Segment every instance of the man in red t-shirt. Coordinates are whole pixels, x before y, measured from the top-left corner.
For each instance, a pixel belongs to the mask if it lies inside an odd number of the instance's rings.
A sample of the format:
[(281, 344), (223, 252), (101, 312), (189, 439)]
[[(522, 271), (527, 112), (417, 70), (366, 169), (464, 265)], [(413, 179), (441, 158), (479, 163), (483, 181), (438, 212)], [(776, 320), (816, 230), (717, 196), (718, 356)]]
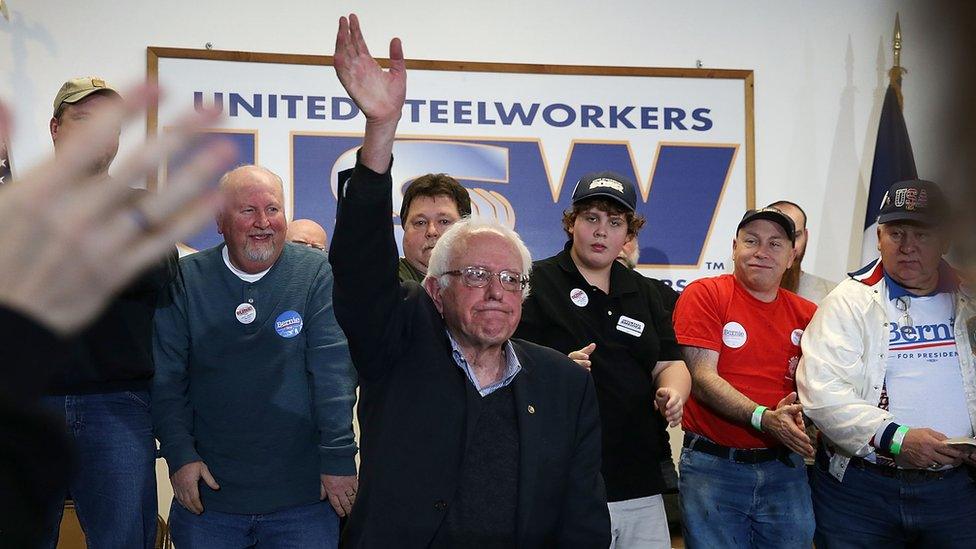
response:
[(791, 219), (775, 207), (748, 211), (739, 223), (733, 246), (734, 273), (695, 281), (685, 289), (673, 313), (675, 332), (693, 379), (693, 394), (685, 406), (683, 422), (685, 437), (679, 467), (685, 542), (688, 547), (811, 547), (815, 521), (802, 456), (812, 456), (814, 449), (804, 430), (801, 405), (796, 400), (794, 374), (800, 355), (800, 339), (817, 306), (778, 285), (795, 258), (795, 228)]

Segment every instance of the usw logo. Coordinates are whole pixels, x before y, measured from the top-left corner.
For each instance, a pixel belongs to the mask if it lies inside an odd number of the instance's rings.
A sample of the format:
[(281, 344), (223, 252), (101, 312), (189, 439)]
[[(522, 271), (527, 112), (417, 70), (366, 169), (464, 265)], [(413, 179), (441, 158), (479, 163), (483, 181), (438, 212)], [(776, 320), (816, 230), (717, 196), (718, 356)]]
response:
[[(613, 170), (632, 179), (642, 189), (637, 211), (648, 219), (640, 237), (642, 265), (701, 266), (703, 251), (734, 163), (738, 144), (660, 143), (650, 171), (650, 181), (641, 183), (630, 146), (625, 142), (573, 142), (562, 174), (551, 174), (538, 140), (507, 139), (399, 138), (394, 145), (392, 222), (399, 228), (398, 212), (403, 189), (417, 176), (431, 172), (446, 172), (459, 180), (472, 192), (473, 208), (479, 215), (493, 215), (517, 230), (536, 259), (547, 257), (559, 251), (566, 239), (560, 225), (561, 213), (568, 207), (575, 182), (588, 171)], [(291, 182), (289, 217), (316, 219), (331, 235), (337, 206), (336, 191), (338, 172), (354, 165), (356, 151), (362, 142), (360, 136), (294, 132), (291, 136), (291, 173), (280, 173), (287, 186)], [(213, 132), (236, 142), (241, 163), (252, 163), (256, 156), (256, 134), (246, 132)], [(203, 249), (221, 242), (214, 225), (185, 242), (192, 248)]]

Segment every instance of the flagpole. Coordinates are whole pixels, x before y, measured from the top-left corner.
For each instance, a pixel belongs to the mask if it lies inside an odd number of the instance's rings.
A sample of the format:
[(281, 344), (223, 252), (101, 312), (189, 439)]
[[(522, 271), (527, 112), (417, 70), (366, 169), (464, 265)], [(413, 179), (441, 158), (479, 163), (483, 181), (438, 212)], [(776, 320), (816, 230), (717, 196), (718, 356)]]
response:
[(902, 75), (907, 72), (901, 65), (902, 39), (899, 16), (896, 12), (893, 40), (894, 63), (889, 72), (890, 81), (883, 100), (876, 141), (866, 208), (861, 252), (862, 266), (877, 257), (877, 214), (887, 190), (895, 182), (917, 178), (917, 170), (904, 116), (902, 89)]

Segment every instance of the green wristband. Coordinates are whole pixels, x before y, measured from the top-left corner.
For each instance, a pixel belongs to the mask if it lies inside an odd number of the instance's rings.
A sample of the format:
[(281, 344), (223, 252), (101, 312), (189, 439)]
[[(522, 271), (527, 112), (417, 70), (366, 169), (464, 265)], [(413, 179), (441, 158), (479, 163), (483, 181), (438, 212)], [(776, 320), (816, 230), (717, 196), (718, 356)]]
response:
[(900, 454), (903, 441), (907, 433), (910, 429), (910, 427), (906, 425), (901, 425), (896, 431), (892, 437), (892, 439), (889, 450), (892, 455), (896, 456)]
[(757, 406), (752, 415), (751, 422), (752, 427), (759, 431), (762, 431), (762, 416), (767, 407), (759, 405), (761, 406)]

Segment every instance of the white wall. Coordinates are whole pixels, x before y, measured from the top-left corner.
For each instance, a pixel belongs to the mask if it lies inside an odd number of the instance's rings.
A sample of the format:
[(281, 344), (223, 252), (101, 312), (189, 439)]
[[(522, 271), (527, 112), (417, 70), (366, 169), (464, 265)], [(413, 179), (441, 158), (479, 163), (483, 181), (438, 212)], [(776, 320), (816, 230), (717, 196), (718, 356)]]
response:
[[(804, 267), (820, 275), (838, 280), (859, 253), (859, 237), (879, 111), (891, 57), (890, 43), (895, 12), (900, 9), (904, 41), (906, 116), (920, 174), (936, 180), (950, 177), (952, 163), (959, 157), (943, 130), (953, 117), (945, 102), (953, 96), (956, 71), (965, 61), (953, 34), (972, 21), (959, 13), (972, 10), (962, 2), (856, 1), (851, 0), (736, 2), (721, 0), (686, 1), (642, 0), (595, 2), (576, 0), (359, 2), (223, 0), (172, 0), (165, 2), (10, 0), (11, 21), (0, 20), (0, 96), (12, 104), (19, 122), (11, 145), (18, 173), (51, 150), (47, 126), (54, 94), (67, 77), (95, 73), (114, 83), (132, 82), (145, 76), (145, 48), (149, 45), (200, 48), (211, 41), (216, 49), (296, 53), (332, 54), (337, 17), (354, 9), (362, 16), (373, 54), (385, 56), (389, 37), (401, 36), (408, 58), (570, 64), (693, 67), (697, 58), (707, 67), (755, 70), (757, 200), (761, 204), (787, 197), (808, 210), (813, 238)], [(124, 134), (123, 151), (141, 139), (145, 125), (141, 120)]]
[[(696, 2), (636, 1), (439, 2), (431, 0), (407, 2), (294, 2), (172, 0), (168, 2), (9, 0), (11, 21), (0, 21), (0, 96), (12, 103), (20, 121), (11, 144), (18, 172), (50, 150), (46, 127), (53, 97), (63, 80), (72, 75), (99, 74), (113, 82), (132, 82), (144, 75), (146, 45), (202, 48), (208, 40), (218, 49), (300, 53), (331, 53), (337, 16), (354, 9), (362, 15), (373, 53), (385, 55), (387, 39), (395, 34), (403, 38), (407, 55), (416, 58), (572, 64), (692, 67), (698, 58), (708, 67), (755, 69), (757, 197), (760, 204), (785, 197), (800, 203), (809, 211), (814, 239), (806, 259), (806, 269), (837, 280), (851, 266), (863, 213), (863, 188), (868, 182), (880, 101), (891, 61), (890, 40), (895, 11), (901, 10), (904, 45), (906, 115), (920, 173), (938, 180), (948, 176), (949, 148), (940, 129), (952, 115), (945, 108), (963, 52), (953, 49), (952, 33), (965, 19), (945, 12), (966, 10), (961, 4), (935, 9), (941, 3), (896, 1), (740, 2), (701, 0)], [(141, 121), (125, 134), (123, 149), (141, 139), (144, 125)]]

